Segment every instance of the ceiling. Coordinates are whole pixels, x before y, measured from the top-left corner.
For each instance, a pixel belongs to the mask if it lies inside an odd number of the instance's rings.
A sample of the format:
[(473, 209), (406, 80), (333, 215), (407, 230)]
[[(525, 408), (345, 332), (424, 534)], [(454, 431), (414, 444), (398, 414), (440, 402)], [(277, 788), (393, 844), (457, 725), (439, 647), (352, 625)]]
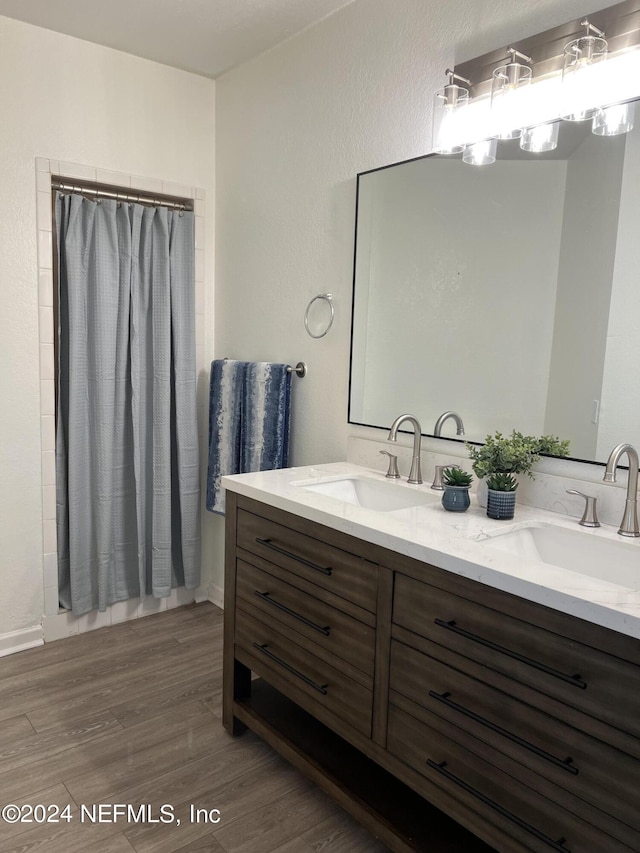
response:
[(0, 0), (0, 14), (12, 18), (202, 75), (213, 78), (271, 48), (348, 4), (354, 0)]

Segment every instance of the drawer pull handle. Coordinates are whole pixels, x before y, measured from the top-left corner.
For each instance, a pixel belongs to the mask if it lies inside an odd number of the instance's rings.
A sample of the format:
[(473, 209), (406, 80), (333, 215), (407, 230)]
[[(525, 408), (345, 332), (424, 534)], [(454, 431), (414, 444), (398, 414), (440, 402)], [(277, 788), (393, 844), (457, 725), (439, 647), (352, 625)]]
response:
[(431, 689), (428, 695), (453, 710), (460, 713), (492, 731), (508, 739), (544, 759), (574, 775), (578, 774), (578, 770), (570, 757), (564, 760), (560, 759), (505, 729), (493, 723), (485, 718), (453, 701), (450, 693), (439, 694)]
[(457, 626), (455, 620), (447, 621), (439, 619), (434, 619), (435, 624), (486, 647), (498, 652), (572, 685), (581, 689), (587, 689), (587, 684), (578, 674), (570, 676), (560, 671), (490, 641)]
[(565, 839), (554, 840), (549, 836), (529, 824), (493, 800), (446, 769), (447, 764), (445, 761), (438, 763), (428, 758), (427, 765), (501, 815), (527, 832), (540, 840), (559, 853), (571, 853), (565, 845)]
[(255, 542), (282, 555), (294, 560), (311, 569), (319, 572), (327, 576), (331, 576), (333, 568), (320, 566), (310, 561), (280, 547), (281, 546), (276, 545), (269, 539), (267, 539), (256, 537)]
[(306, 626), (328, 637), (330, 636), (330, 626), (321, 626), (317, 624), (283, 604), (272, 598), (269, 592), (261, 592), (256, 590), (255, 595), (263, 601), (268, 603), (297, 620)]
[(267, 644), (261, 644), (254, 642), (252, 646), (260, 651), (269, 658), (281, 666), (289, 672), (323, 695), (327, 695), (327, 685), (321, 685), (311, 679), (292, 666), (269, 650)]

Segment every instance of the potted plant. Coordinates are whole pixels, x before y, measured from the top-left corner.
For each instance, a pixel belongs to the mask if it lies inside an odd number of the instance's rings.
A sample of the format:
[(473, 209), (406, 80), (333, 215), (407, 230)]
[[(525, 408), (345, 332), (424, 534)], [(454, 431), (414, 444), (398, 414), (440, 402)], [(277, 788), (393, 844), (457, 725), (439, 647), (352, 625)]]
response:
[(514, 477), (510, 474), (506, 473), (492, 473), (487, 478), (487, 516), (494, 519), (513, 519), (515, 510), (516, 491), (518, 484)]
[[(558, 437), (551, 435), (537, 437), (524, 435), (514, 429), (510, 437), (503, 436), (499, 431), (492, 435), (487, 435), (484, 445), (466, 445), (469, 450), (473, 470), (480, 481), (493, 474), (526, 475), (533, 479), (532, 467), (539, 461), (541, 453), (559, 456), (567, 456), (569, 451), (569, 440), (561, 441)], [(480, 488), (478, 488), (478, 499), (480, 504), (484, 505)]]
[(470, 505), (469, 489), (473, 478), (471, 474), (456, 466), (452, 466), (444, 469), (442, 476), (444, 489), (442, 500), (442, 505), (446, 510), (454, 512), (463, 512), (467, 510)]

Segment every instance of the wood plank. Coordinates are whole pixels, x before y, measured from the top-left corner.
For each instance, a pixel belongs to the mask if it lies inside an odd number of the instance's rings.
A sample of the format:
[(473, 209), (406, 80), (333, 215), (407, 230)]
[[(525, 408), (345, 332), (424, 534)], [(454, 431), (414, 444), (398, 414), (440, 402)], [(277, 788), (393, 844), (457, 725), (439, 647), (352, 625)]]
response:
[(287, 843), (304, 831), (310, 822), (324, 820), (336, 812), (336, 806), (326, 795), (305, 782), (298, 789), (270, 802), (261, 808), (254, 808), (240, 820), (225, 825), (214, 831), (214, 835), (221, 843), (227, 853), (255, 853), (259, 850), (271, 851)]
[[(72, 805), (73, 823), (36, 826), (0, 823), (0, 850), (4, 853), (198, 853), (227, 853), (208, 825), (189, 822), (189, 803), (204, 808), (220, 807), (225, 825), (240, 832), (246, 816), (279, 800), (298, 803), (303, 790), (309, 804), (317, 798), (317, 790), (255, 734), (248, 731), (242, 739), (231, 738), (220, 723), (220, 681), (222, 665), (222, 615), (219, 609), (208, 603), (164, 612), (0, 659), (0, 803)], [(78, 822), (79, 804), (130, 802), (134, 804), (162, 802), (171, 803), (185, 822), (179, 827), (116, 823), (96, 825)], [(308, 853), (312, 849), (300, 836), (319, 822), (309, 805), (305, 807), (310, 819), (300, 822), (298, 835), (280, 846), (280, 853)], [(344, 815), (345, 833), (359, 832), (349, 817)]]

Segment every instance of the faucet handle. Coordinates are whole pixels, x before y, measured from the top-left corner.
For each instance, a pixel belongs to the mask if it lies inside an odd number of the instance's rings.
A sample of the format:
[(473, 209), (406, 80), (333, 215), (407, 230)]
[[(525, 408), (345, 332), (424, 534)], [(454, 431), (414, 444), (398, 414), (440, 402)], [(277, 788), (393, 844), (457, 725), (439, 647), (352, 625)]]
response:
[(600, 527), (600, 523), (598, 520), (596, 506), (597, 497), (588, 495), (576, 490), (566, 490), (567, 494), (582, 496), (585, 500), (585, 508), (582, 518), (579, 523), (580, 525), (591, 528)]
[(442, 481), (442, 475), (444, 470), (448, 468), (453, 466), (454, 463), (448, 463), (450, 464), (435, 465), (434, 470), (434, 476), (433, 481), (431, 485), (431, 489), (435, 490), (444, 491), (444, 485)]
[(379, 454), (385, 455), (389, 457), (389, 463), (387, 472), (385, 476), (392, 479), (397, 479), (401, 476), (399, 473), (397, 465), (397, 456), (393, 454), (386, 450), (381, 450)]

